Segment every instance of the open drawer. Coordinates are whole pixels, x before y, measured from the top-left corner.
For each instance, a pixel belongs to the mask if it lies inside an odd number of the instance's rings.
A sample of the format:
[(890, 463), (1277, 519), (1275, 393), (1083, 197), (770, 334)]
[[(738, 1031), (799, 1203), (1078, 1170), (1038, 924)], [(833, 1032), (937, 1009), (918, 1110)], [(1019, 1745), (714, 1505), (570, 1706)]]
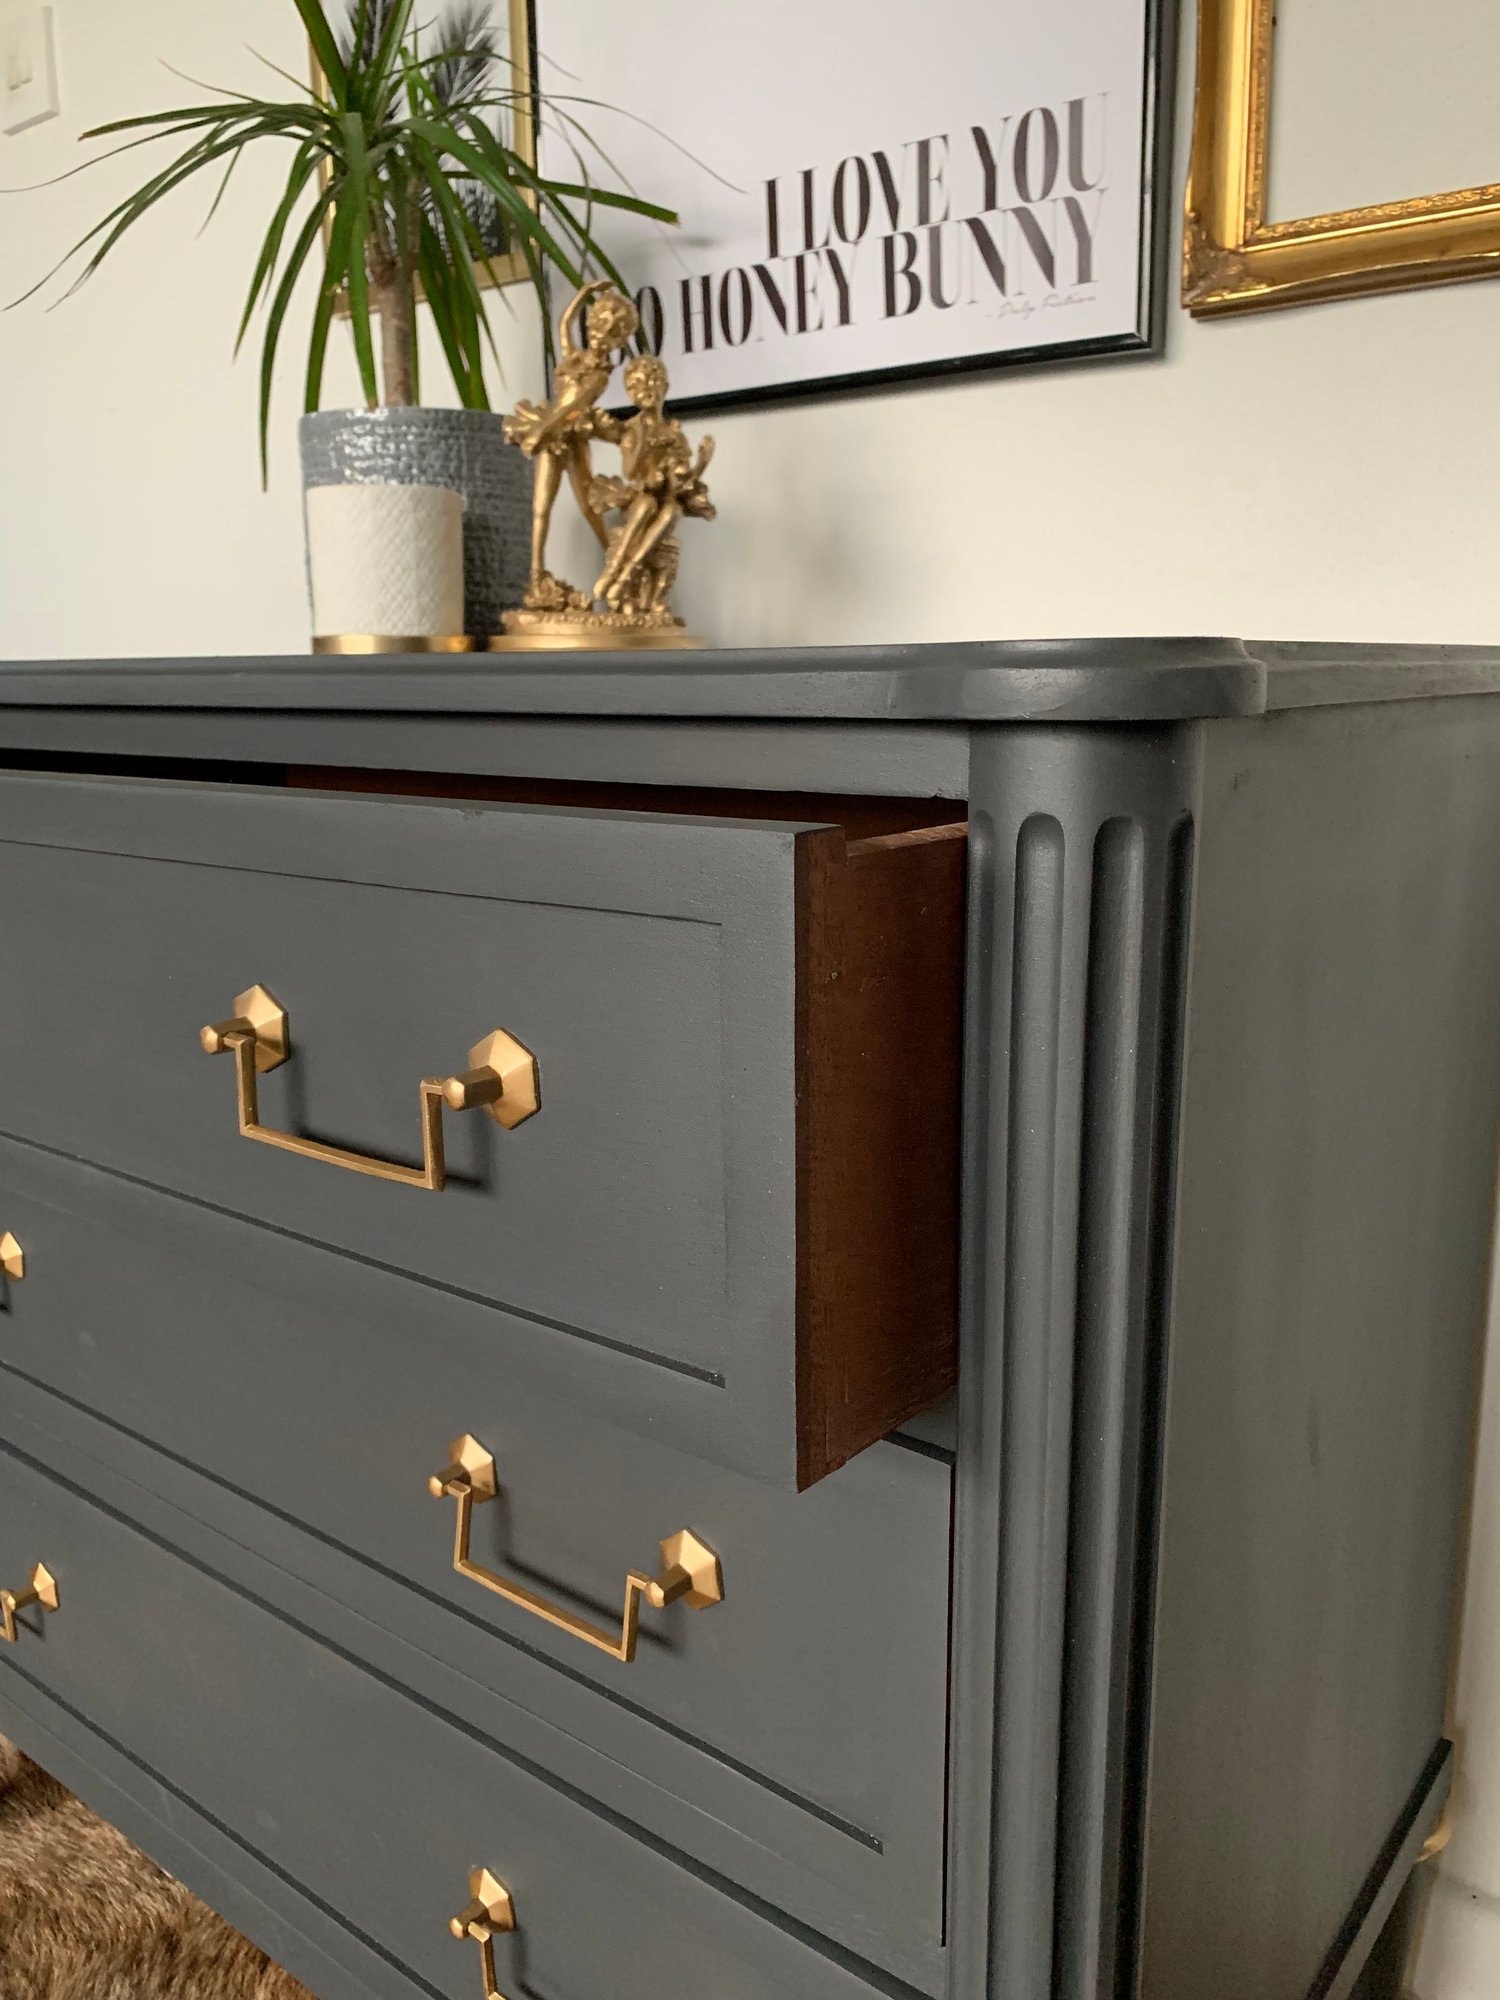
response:
[(679, 1446), (782, 1484), (809, 1486), (952, 1386), (955, 1354), (963, 827), (930, 827), (851, 840), (842, 827), (135, 781), (6, 776), (0, 782), (6, 948), (0, 970), (0, 1130), (391, 1269), (490, 1308), (533, 1378)]

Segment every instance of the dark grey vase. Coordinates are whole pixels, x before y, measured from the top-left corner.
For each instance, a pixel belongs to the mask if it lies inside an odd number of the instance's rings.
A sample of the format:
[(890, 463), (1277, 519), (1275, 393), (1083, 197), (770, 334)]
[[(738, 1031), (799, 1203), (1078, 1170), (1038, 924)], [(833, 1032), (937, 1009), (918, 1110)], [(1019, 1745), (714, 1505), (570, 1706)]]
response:
[(434, 485), (457, 491), (464, 501), (465, 624), (468, 634), (481, 644), (501, 630), (501, 613), (519, 606), (528, 580), (532, 474), (527, 458), (504, 438), (502, 416), (486, 411), (422, 407), (317, 412), (303, 417), (299, 425), (303, 488), (343, 484)]

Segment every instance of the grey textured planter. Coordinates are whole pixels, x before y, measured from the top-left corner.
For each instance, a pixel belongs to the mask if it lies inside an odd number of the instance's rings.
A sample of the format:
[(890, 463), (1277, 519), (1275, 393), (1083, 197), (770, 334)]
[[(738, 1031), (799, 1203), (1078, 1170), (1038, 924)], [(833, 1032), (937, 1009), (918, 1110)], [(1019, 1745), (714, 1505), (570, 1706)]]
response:
[(363, 484), (444, 486), (461, 494), (464, 506), (465, 628), (481, 644), (501, 629), (501, 612), (519, 606), (528, 580), (532, 473), (525, 455), (504, 440), (502, 417), (491, 412), (424, 407), (320, 412), (302, 417), (299, 428), (304, 489), (332, 485)]

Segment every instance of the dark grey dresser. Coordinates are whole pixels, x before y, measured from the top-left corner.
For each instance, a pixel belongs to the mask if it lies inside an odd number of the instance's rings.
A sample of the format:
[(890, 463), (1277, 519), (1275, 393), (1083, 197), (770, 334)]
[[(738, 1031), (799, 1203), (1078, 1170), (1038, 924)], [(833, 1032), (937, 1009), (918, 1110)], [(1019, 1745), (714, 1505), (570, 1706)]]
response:
[(328, 2000), (1346, 2000), (1443, 1810), (1452, 1764), (1445, 1721), (1500, 1107), (1500, 655), (1167, 640), (501, 664), (258, 660), (8, 667), (0, 690), (0, 1728)]

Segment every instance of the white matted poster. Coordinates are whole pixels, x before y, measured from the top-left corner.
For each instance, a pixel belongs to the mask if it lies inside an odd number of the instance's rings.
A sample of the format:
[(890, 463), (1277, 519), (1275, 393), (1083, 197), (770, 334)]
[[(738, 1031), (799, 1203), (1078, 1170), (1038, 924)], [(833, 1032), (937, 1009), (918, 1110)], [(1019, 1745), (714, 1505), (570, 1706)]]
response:
[[(1023, 361), (1138, 350), (1154, 345), (1159, 285), (1153, 222), (1164, 68), (1159, 0), (630, 0), (536, 0), (544, 113), (540, 165), (561, 180), (577, 177), (579, 147), (591, 177), (676, 209), (676, 230), (612, 211), (595, 211), (596, 233), (638, 296), (645, 338), (668, 362), (676, 407), (739, 404)], [(568, 114), (586, 128), (598, 152), (565, 132)]]

